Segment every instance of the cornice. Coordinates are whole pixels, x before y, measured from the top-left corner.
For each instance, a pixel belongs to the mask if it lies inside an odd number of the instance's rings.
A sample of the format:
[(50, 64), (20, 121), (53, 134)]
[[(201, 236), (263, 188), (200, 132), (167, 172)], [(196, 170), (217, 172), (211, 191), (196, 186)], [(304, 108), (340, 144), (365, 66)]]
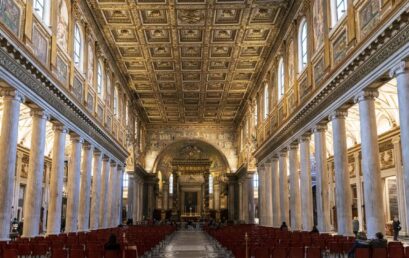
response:
[[(91, 139), (92, 139), (102, 146), (120, 162), (124, 162), (128, 156), (128, 153), (115, 139), (111, 138), (105, 130), (100, 128), (93, 118), (86, 114), (76, 102), (70, 99), (67, 92), (59, 88), (53, 79), (50, 79), (48, 72), (41, 68), (36, 62), (31, 60), (30, 55), (20, 49), (8, 38), (4, 32), (0, 28), (0, 69), (13, 76), (13, 80), (17, 79), (26, 90), (26, 94), (30, 94), (56, 111), (60, 115), (64, 117), (74, 125), (69, 129), (77, 128), (83, 132)], [(50, 115), (55, 115), (51, 111)]]
[(269, 136), (269, 140), (265, 141), (254, 154), (258, 160), (263, 160), (272, 152), (281, 146), (288, 139), (300, 131), (304, 126), (309, 124), (316, 117), (322, 114), (326, 108), (337, 102), (337, 100), (346, 95), (370, 74), (383, 64), (389, 58), (400, 52), (409, 42), (409, 11), (403, 8), (399, 14), (394, 17), (392, 22), (387, 22), (390, 24), (385, 24), (384, 30), (380, 32), (363, 48), (361, 52), (355, 55), (349, 64), (348, 64), (324, 86), (299, 111), (289, 118), (287, 122), (277, 130), (274, 135)]

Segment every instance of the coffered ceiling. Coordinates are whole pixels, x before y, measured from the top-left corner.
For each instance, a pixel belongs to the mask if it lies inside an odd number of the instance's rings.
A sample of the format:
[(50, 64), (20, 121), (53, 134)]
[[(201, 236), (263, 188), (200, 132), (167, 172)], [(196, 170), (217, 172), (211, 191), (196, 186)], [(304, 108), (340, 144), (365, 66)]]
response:
[(150, 123), (232, 123), (264, 64), (278, 30), (278, 26), (285, 14), (286, 0), (116, 0), (88, 0), (89, 5), (101, 27), (123, 73), (129, 76), (130, 86), (137, 94), (138, 100)]

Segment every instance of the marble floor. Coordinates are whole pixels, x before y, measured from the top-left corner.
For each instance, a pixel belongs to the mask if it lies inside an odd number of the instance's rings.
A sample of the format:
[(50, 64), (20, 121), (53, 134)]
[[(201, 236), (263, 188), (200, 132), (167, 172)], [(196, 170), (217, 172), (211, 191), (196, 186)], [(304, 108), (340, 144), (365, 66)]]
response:
[(159, 258), (165, 257), (176, 258), (227, 258), (232, 257), (227, 250), (223, 248), (212, 238), (208, 235), (202, 231), (193, 230), (191, 231), (186, 230), (184, 231), (178, 231), (173, 234), (166, 244), (161, 247), (155, 248), (156, 250), (146, 257)]

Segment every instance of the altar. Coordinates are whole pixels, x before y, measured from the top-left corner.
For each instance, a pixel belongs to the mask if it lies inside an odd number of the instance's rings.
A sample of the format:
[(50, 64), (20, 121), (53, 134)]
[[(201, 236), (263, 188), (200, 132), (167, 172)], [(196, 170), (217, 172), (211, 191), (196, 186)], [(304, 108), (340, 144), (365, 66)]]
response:
[(209, 213), (209, 172), (211, 161), (207, 159), (175, 159), (172, 161), (173, 175), (173, 199), (172, 216), (176, 219), (183, 221), (198, 221), (202, 218), (206, 218)]

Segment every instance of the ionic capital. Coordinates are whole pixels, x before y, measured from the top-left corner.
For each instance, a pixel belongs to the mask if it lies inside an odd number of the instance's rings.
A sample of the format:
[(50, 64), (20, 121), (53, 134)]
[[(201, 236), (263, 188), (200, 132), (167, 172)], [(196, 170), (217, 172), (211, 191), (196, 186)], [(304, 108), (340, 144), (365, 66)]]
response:
[(91, 144), (88, 142), (84, 142), (83, 147), (84, 150), (91, 150), (93, 148), (92, 144)]
[(354, 98), (354, 102), (357, 103), (358, 103), (365, 100), (373, 100), (379, 96), (379, 92), (375, 89), (366, 89), (362, 91)]
[(116, 161), (112, 160), (110, 162), (110, 166), (112, 167), (116, 167), (117, 166)]
[(329, 120), (331, 120), (331, 121), (335, 119), (344, 119), (346, 118), (348, 114), (347, 110), (344, 110), (340, 109), (338, 110), (337, 110), (333, 112), (329, 115)]
[(272, 157), (272, 161), (275, 162), (277, 162), (279, 158), (279, 155), (278, 154), (274, 154)]
[(99, 158), (102, 154), (102, 152), (98, 149), (94, 148), (93, 154), (95, 158), (96, 157)]
[(52, 129), (55, 133), (56, 132), (60, 133), (65, 134), (69, 132), (69, 129), (64, 125), (59, 123), (55, 123), (55, 125), (54, 123)]
[(389, 72), (389, 76), (392, 78), (399, 76), (399, 75), (409, 73), (409, 62), (407, 61), (401, 61), (393, 67), (391, 69)]
[(109, 162), (110, 161), (110, 157), (106, 155), (103, 155), (102, 161), (103, 160), (105, 162)]
[(325, 132), (327, 129), (327, 125), (325, 124), (317, 124), (313, 130), (314, 134), (315, 133)]
[(25, 99), (24, 97), (20, 92), (13, 88), (7, 87), (0, 87), (0, 96), (4, 97), (4, 99), (9, 100), (13, 100), (17, 101), (21, 103), (25, 101)]
[(298, 150), (299, 146), (298, 142), (294, 142), (290, 144), (289, 147), (290, 150)]
[(279, 156), (282, 157), (287, 157), (287, 150), (285, 147), (284, 149), (280, 151)]
[(30, 115), (33, 117), (35, 117), (46, 120), (49, 120), (50, 118), (49, 114), (44, 111), (44, 110), (36, 108), (35, 108), (30, 111)]
[(81, 143), (81, 145), (84, 141), (84, 140), (81, 136), (74, 134), (73, 133), (70, 137), (71, 142), (74, 143)]
[(300, 137), (300, 141), (301, 143), (308, 142), (311, 140), (311, 136), (309, 132), (308, 134), (304, 134)]

